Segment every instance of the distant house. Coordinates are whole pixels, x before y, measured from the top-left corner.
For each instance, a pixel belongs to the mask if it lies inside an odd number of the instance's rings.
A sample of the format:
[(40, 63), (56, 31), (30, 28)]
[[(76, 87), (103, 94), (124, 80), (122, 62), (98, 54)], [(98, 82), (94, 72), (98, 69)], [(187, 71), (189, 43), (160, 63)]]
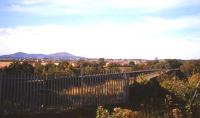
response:
[(44, 61), (42, 61), (41, 64), (42, 65), (44, 66), (48, 64), (48, 62)]
[(59, 62), (54, 62), (54, 65), (58, 66), (59, 64)]
[(75, 62), (72, 62), (70, 63), (73, 67), (77, 67), (79, 65)]

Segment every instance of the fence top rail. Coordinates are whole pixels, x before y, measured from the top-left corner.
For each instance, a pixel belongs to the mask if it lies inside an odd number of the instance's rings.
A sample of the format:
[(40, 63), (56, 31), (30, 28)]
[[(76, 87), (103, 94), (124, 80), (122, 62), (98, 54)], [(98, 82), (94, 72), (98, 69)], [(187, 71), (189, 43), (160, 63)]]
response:
[(174, 69), (156, 69), (142, 70), (135, 71), (129, 72), (121, 72), (113, 73), (101, 74), (87, 75), (79, 76), (82, 77), (88, 77), (99, 76), (103, 76), (106, 75), (104, 76), (109, 75), (115, 75), (126, 74), (127, 75), (132, 74), (136, 74), (137, 75), (138, 74), (152, 72), (161, 72), (159, 71), (166, 72), (173, 71), (177, 71), (180, 69), (176, 68)]
[[(67, 76), (55, 77), (58, 78), (83, 78), (92, 77), (107, 76), (123, 75), (129, 76), (133, 77), (131, 76), (136, 76), (143, 73), (161, 72), (168, 73), (166, 72), (177, 71), (180, 69), (176, 68), (174, 69), (154, 69), (144, 70), (140, 70), (129, 72), (122, 72), (110, 73), (94, 74), (88, 75), (72, 76)], [(35, 74), (27, 73), (12, 73), (4, 72), (0, 72), (0, 75), (5, 75), (3, 74), (11, 76), (16, 76), (20, 77), (21, 74), (21, 76), (25, 75), (29, 75), (30, 78), (32, 75), (32, 77), (36, 77), (35, 80), (43, 80), (44, 78), (48, 78), (48, 79), (52, 78), (56, 79), (52, 76), (39, 76)], [(24, 77), (28, 77), (29, 76), (24, 76)]]

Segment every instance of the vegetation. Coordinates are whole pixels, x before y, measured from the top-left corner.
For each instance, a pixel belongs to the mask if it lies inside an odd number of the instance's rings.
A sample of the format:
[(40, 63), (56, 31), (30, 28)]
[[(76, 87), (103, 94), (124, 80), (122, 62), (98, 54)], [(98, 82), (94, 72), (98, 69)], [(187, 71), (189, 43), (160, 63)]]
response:
[[(144, 79), (144, 75), (139, 75), (137, 81), (133, 81), (130, 78), (130, 87), (134, 88), (133, 94), (133, 95), (137, 97), (130, 97), (130, 105), (125, 106), (130, 109), (115, 108), (112, 110), (108, 110), (101, 106), (97, 108), (96, 118), (172, 118), (170, 117), (177, 118), (187, 117), (190, 118), (198, 118), (200, 113), (200, 101), (199, 88), (197, 85), (200, 81), (200, 60), (178, 60), (174, 59), (158, 60), (153, 60), (146, 63), (136, 64), (135, 62), (131, 62), (127, 65), (123, 67), (116, 63), (112, 63), (107, 66), (105, 60), (102, 58), (95, 62), (89, 62), (82, 60), (77, 61), (75, 66), (66, 61), (61, 62), (57, 64), (51, 63), (44, 65), (40, 62), (36, 63), (34, 66), (26, 62), (21, 63), (19, 62), (14, 62), (9, 66), (1, 70), (7, 72), (28, 73), (32, 73), (42, 75), (54, 75), (57, 73), (63, 73), (70, 76), (77, 76), (85, 74), (92, 74), (112, 72), (122, 72), (125, 67), (129, 67), (128, 71), (132, 71), (144, 69), (169, 69), (178, 68), (181, 70), (176, 73), (168, 73), (157, 78), (156, 77), (156, 81), (152, 80), (148, 81)], [(104, 86), (110, 87), (109, 85), (110, 83), (121, 84), (121, 81), (109, 81), (103, 85), (99, 85), (88, 87), (90, 89), (81, 89), (87, 94), (91, 94), (93, 90), (97, 91), (101, 88), (105, 88)], [(70, 95), (72, 93), (79, 94), (81, 88), (73, 87), (64, 91)], [(115, 87), (117, 88), (111, 88), (114, 93), (105, 92), (111, 95), (123, 91), (123, 88)], [(137, 90), (139, 94), (134, 93)], [(104, 95), (103, 91), (101, 94)]]
[(147, 69), (169, 69), (180, 68), (181, 71), (183, 76), (187, 77), (193, 74), (193, 73), (197, 73), (200, 72), (200, 60), (185, 60), (187, 61), (181, 60), (172, 59), (158, 60), (150, 60), (144, 63), (142, 63), (136, 64), (136, 63), (132, 61), (127, 65), (123, 65), (123, 66), (117, 63), (109, 63), (109, 65), (106, 65), (106, 61), (102, 58), (101, 57), (98, 61), (94, 61), (90, 62), (91, 61), (80, 60), (76, 62), (73, 62), (76, 64), (74, 65), (67, 61), (63, 61), (56, 64), (52, 62), (48, 62), (47, 64), (42, 64), (42, 62), (38, 62), (33, 65), (32, 65), (25, 61), (26, 62), (17, 62), (17, 61), (13, 63), (9, 66), (4, 68), (3, 70), (7, 72), (18, 72), (33, 73), (37, 74), (44, 75), (48, 74), (49, 75), (57, 73), (66, 73), (69, 75), (78, 76), (76, 75), (87, 74), (96, 74), (103, 73), (118, 72), (131, 71)]
[(130, 100), (131, 106), (127, 106), (124, 108), (128, 108), (130, 109), (115, 108), (109, 112), (109, 110), (101, 106), (97, 108), (96, 118), (199, 118), (200, 116), (200, 104), (199, 85), (197, 88), (197, 85), (200, 81), (200, 73), (193, 73), (193, 74), (189, 76), (185, 79), (180, 78), (175, 75), (171, 74), (175, 77), (172, 77), (169, 75), (164, 78), (160, 77), (155, 79), (148, 82), (142, 82), (140, 83), (136, 82), (131, 85), (130, 89), (132, 90), (131, 93)]
[(118, 107), (114, 108), (112, 113), (109, 113), (107, 109), (106, 109), (101, 106), (100, 105), (97, 109), (96, 118), (183, 118), (183, 116), (180, 109), (176, 108), (169, 112), (171, 113), (166, 113), (162, 116), (157, 115), (153, 112), (139, 111), (133, 111), (129, 109), (123, 109)]

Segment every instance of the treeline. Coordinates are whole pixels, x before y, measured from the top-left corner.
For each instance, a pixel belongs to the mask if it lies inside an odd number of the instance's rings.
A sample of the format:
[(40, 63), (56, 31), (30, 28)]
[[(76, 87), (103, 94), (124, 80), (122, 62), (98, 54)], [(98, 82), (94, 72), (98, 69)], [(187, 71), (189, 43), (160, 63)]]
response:
[(180, 70), (182, 73), (183, 74), (188, 77), (188, 76), (192, 76), (191, 75), (196, 73), (200, 73), (200, 60), (184, 60), (170, 59), (167, 59), (163, 60), (158, 60), (148, 61), (146, 65), (144, 65), (144, 68), (147, 69), (176, 69), (174, 68), (180, 69)]
[(97, 62), (90, 62), (82, 60), (80, 60), (76, 62), (76, 66), (67, 61), (63, 61), (56, 64), (54, 63), (56, 62), (49, 62), (46, 64), (42, 64), (42, 62), (35, 62), (34, 65), (29, 63), (28, 61), (21, 62), (17, 61), (16, 61), (12, 63), (7, 67), (2, 68), (1, 71), (3, 71), (9, 73), (29, 73), (41, 75), (52, 75), (56, 73), (63, 74), (71, 76), (77, 76), (83, 74), (92, 74), (102, 73), (105, 71), (103, 67), (105, 64), (104, 60), (100, 60)]
[(117, 63), (111, 63), (108, 65), (106, 65), (106, 61), (102, 58), (101, 57), (98, 61), (88, 62), (90, 61), (80, 60), (76, 62), (76, 66), (67, 61), (63, 61), (56, 64), (52, 62), (50, 62), (45, 65), (44, 66), (41, 62), (37, 62), (33, 65), (28, 62), (24, 61), (25, 62), (17, 62), (19, 61), (14, 62), (10, 65), (7, 67), (1, 69), (1, 71), (7, 72), (24, 73), (31, 73), (43, 75), (47, 74), (64, 73), (71, 76), (75, 76), (83, 74), (97, 74), (101, 73), (122, 72), (126, 72), (139, 70), (154, 69), (169, 69), (180, 68), (181, 72), (186, 76), (190, 76), (191, 74), (200, 72), (200, 60), (179, 60), (175, 59), (155, 60), (149, 60), (149, 61), (138, 64), (132, 61), (127, 65), (123, 66)]

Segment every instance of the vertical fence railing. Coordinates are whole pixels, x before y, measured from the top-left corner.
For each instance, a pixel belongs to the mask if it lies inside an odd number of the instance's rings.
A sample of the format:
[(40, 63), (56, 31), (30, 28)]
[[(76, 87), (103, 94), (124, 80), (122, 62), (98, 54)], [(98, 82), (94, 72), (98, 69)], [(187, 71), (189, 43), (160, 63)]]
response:
[(64, 110), (73, 109), (79, 107), (94, 105), (100, 105), (122, 103), (127, 103), (129, 95), (128, 88), (129, 84), (133, 83), (133, 79), (129, 80), (130, 77), (136, 77), (138, 74), (143, 72), (127, 73), (113, 73), (107, 74), (87, 75), (83, 75), (76, 77), (70, 77), (55, 75), (57, 76), (40, 76), (35, 74), (13, 73), (8, 73), (0, 72), (0, 113), (7, 111), (16, 112), (40, 112), (51, 109), (55, 109)]
[[(3, 73), (1, 71), (0, 76), (0, 106), (2, 106), (2, 93), (3, 87), (2, 89), (3, 85), (2, 87), (3, 82), (2, 84), (3, 80)], [(0, 109), (1, 109), (1, 108), (0, 107)]]

